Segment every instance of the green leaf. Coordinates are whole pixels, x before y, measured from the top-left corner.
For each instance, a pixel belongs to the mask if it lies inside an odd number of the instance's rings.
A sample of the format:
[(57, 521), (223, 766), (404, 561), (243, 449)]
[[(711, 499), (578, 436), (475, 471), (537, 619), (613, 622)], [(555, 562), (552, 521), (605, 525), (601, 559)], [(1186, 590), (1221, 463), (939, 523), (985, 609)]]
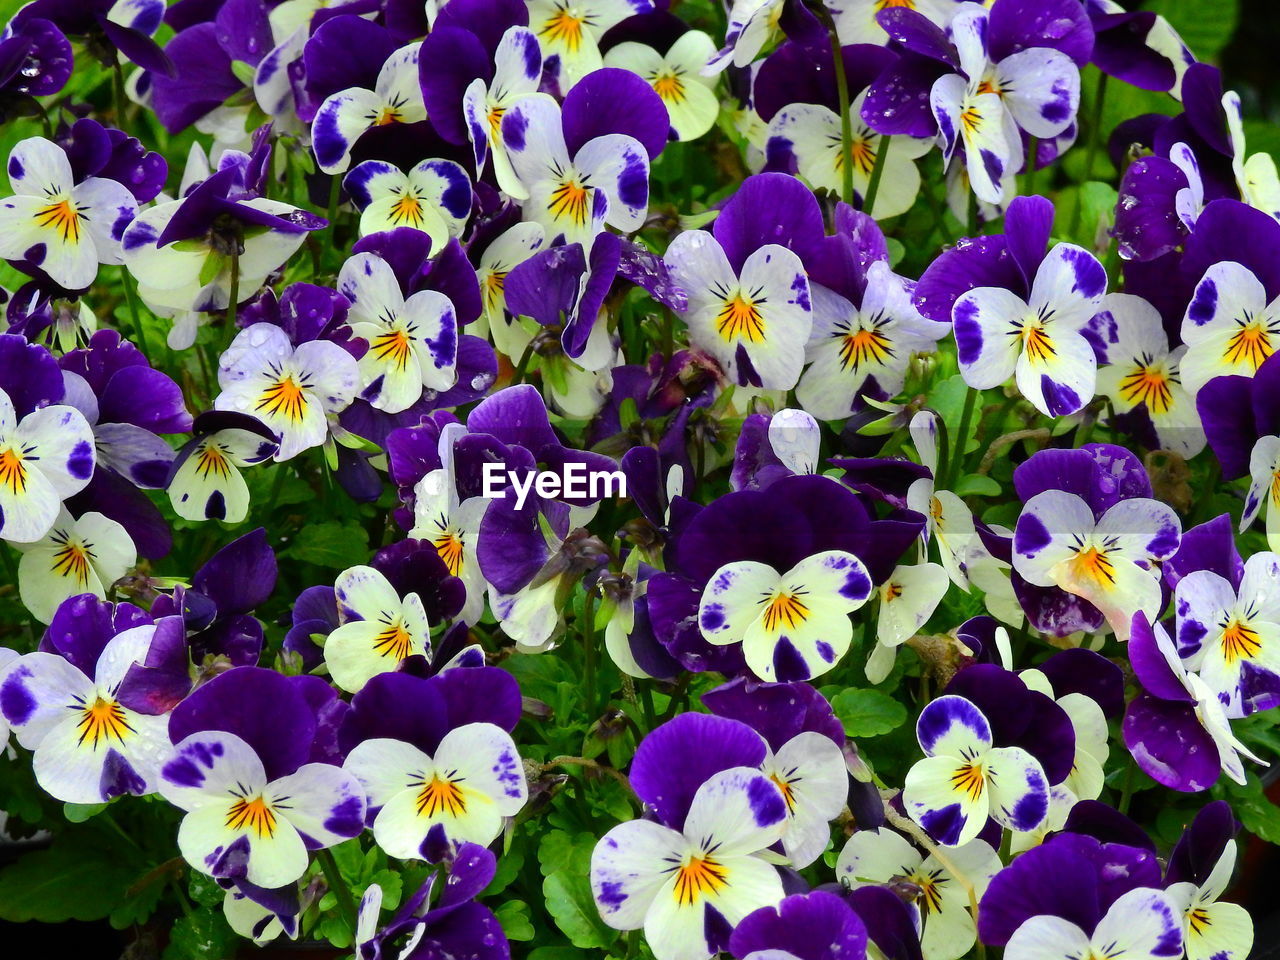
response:
[(70, 920), (96, 920), (107, 916), (121, 904), (129, 886), (136, 876), (137, 866), (93, 854), (81, 846), (56, 844), (50, 848), (29, 853), (0, 872), (0, 919), (15, 922), (34, 920), (55, 923)]
[(218, 960), (235, 955), (238, 939), (225, 920), (221, 907), (197, 910), (178, 919), (171, 930), (169, 942), (163, 954), (164, 960)]
[(238, 60), (233, 60), (230, 65), (232, 74), (243, 84), (248, 87), (253, 87), (256, 71), (254, 66), (246, 62)]
[(831, 706), (850, 737), (861, 738), (883, 735), (901, 726), (907, 719), (906, 707), (887, 694), (873, 689), (846, 689), (835, 696)]
[(1232, 802), (1234, 812), (1245, 829), (1268, 843), (1275, 844), (1280, 843), (1280, 809), (1267, 798), (1262, 785), (1257, 776), (1249, 772), (1247, 785), (1241, 786), (1228, 782), (1226, 786), (1228, 797)]
[(518, 900), (512, 900), (502, 904), (495, 910), (495, 914), (507, 938), (513, 941), (528, 941), (534, 938), (535, 933), (530, 916), (530, 908), (525, 902)]
[(341, 570), (364, 563), (369, 555), (367, 532), (358, 525), (330, 521), (302, 527), (292, 545), (283, 552), (292, 558), (324, 567)]
[(981, 496), (998, 496), (1002, 490), (1001, 485), (988, 476), (976, 474), (969, 474), (959, 479), (954, 488), (954, 493), (961, 497), (976, 495)]
[(889, 255), (889, 264), (891, 268), (897, 266), (905, 256), (906, 250), (902, 242), (894, 238), (890, 237), (886, 239), (886, 244)]
[(1239, 17), (1239, 0), (1153, 0), (1144, 6), (1165, 17), (1198, 59), (1212, 59), (1224, 49), (1235, 32)]
[(69, 822), (78, 823), (86, 821), (106, 809), (107, 803), (87, 804), (65, 803), (64, 808), (64, 814)]
[(543, 893), (547, 909), (558, 927), (576, 947), (583, 949), (606, 948), (618, 934), (602, 922), (593, 898), (587, 872), (572, 873), (567, 869), (547, 877), (543, 883)]

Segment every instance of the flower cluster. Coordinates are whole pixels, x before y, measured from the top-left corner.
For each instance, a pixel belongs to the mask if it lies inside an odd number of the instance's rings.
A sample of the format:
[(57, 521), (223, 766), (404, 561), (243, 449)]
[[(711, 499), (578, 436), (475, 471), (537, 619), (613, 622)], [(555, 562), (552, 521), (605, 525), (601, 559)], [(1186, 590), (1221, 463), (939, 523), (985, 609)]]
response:
[(1280, 841), (1280, 812), (1268, 797), (1280, 684), (1280, 186), (1267, 132), (1161, 14), (1096, 0), (244, 0), (31, 0), (0, 32), (0, 107), (8, 184), (0, 204), (0, 834), (41, 846), (0, 870), (0, 919), (107, 920), (177, 960), (234, 956), (238, 939), (320, 941), (364, 960), (555, 960), (570, 953), (627, 960), (959, 960), (1002, 947), (1005, 960), (1247, 960), (1255, 937), (1235, 865), (1252, 838)]

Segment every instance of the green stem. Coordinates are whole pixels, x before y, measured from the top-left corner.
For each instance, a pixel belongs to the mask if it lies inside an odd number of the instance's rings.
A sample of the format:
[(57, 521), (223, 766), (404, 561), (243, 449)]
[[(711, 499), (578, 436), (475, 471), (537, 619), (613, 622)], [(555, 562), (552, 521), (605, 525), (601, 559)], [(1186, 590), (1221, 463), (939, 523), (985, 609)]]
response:
[(589, 586), (586, 590), (582, 615), (581, 630), (585, 658), (584, 681), (584, 690), (588, 709), (593, 715), (596, 708), (596, 653), (594, 641), (594, 607), (595, 595), (593, 586)]
[(1033, 136), (1029, 138), (1029, 143), (1026, 164), (1026, 174), (1024, 186), (1026, 195), (1030, 196), (1034, 194), (1034, 185), (1039, 141), (1037, 137)]
[(962, 411), (960, 425), (951, 454), (951, 459), (947, 468), (945, 488), (950, 489), (959, 477), (965, 454), (966, 440), (970, 427), (979, 392), (972, 387), (968, 387)]
[(120, 270), (127, 304), (139, 346), (145, 356), (152, 356), (147, 340), (144, 326), (139, 311), (134, 279), (126, 266), (121, 266)]
[(524, 382), (528, 365), (532, 356), (534, 347), (534, 342), (532, 338), (525, 348), (517, 364), (511, 381), (511, 385), (515, 385)]
[(125, 90), (122, 64), (117, 59), (114, 65), (113, 84), (113, 89), (116, 125), (122, 129), (128, 129), (127, 122), (124, 117), (127, 101)]
[(1132, 795), (1134, 775), (1136, 766), (1132, 756), (1130, 756), (1121, 790), (1121, 795), (1116, 809), (1119, 813), (1127, 815), (1129, 808)]
[(336, 240), (338, 211), (341, 195), (341, 178), (335, 174), (331, 179), (330, 190), (326, 215), (329, 222), (330, 236), (336, 249), (337, 246)]
[[(824, 3), (818, 2), (810, 4), (809, 8), (827, 30), (831, 47), (841, 126), (842, 159), (841, 166), (841, 199), (852, 206), (854, 196), (852, 158), (853, 129), (850, 109), (851, 101), (847, 77), (839, 38), (834, 19)], [(869, 204), (864, 204), (864, 209), (869, 209)]]
[(326, 848), (317, 851), (316, 858), (321, 867), (329, 889), (333, 891), (343, 917), (354, 935), (357, 923), (357, 908), (350, 890), (343, 880), (337, 864), (330, 849)]
[(239, 294), (240, 274), (239, 249), (232, 249), (231, 257), (229, 299), (226, 318), (227, 328), (224, 343), (221, 353), (225, 353), (234, 340), (237, 332), (236, 325)]
[(866, 195), (862, 205), (863, 212), (873, 216), (874, 205), (892, 139), (891, 135), (882, 135), (880, 140), (868, 186)]

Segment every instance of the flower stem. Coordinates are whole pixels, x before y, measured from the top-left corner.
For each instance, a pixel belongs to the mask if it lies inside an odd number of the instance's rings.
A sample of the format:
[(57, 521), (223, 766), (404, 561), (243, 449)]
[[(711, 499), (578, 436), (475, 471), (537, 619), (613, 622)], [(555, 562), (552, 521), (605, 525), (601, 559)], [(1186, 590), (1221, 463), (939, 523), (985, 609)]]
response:
[(239, 250), (234, 248), (231, 254), (229, 296), (226, 316), (227, 330), (220, 356), (228, 350), (236, 335), (236, 328), (240, 278)]
[(144, 355), (150, 357), (151, 353), (146, 336), (138, 305), (134, 279), (126, 266), (120, 267), (123, 288), (127, 304), (136, 336), (138, 340), (138, 345)]
[(584, 680), (584, 691), (588, 710), (594, 714), (596, 707), (596, 653), (594, 641), (594, 605), (595, 595), (593, 586), (587, 586), (580, 627), (585, 659)]
[(878, 192), (880, 182), (886, 162), (886, 158), (893, 138), (888, 135), (882, 135), (880, 140), (866, 194), (862, 206), (863, 212), (873, 216), (874, 205)]
[(947, 468), (945, 487), (952, 488), (959, 476), (963, 463), (967, 437), (970, 427), (979, 391), (968, 386), (966, 394), (959, 427), (951, 453), (951, 458)]
[(333, 892), (338, 903), (339, 909), (354, 936), (357, 924), (357, 908), (350, 890), (343, 880), (337, 864), (330, 849), (326, 848), (317, 851), (316, 858), (322, 870), (329, 889)]
[(840, 41), (834, 19), (824, 3), (819, 2), (809, 4), (809, 8), (827, 30), (831, 46), (841, 128), (842, 159), (841, 168), (841, 199), (852, 206), (854, 196), (852, 158), (852, 119), (850, 113), (851, 101)]

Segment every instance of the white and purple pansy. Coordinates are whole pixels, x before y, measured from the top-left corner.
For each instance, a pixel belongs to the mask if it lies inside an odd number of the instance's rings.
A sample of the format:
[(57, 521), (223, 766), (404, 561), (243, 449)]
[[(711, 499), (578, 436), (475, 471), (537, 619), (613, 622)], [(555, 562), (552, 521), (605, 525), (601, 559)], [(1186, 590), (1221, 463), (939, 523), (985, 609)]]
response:
[(625, 19), (652, 11), (654, 6), (653, 0), (528, 0), (528, 22), (542, 49), (543, 60), (556, 80), (561, 94), (565, 94), (582, 78), (603, 65), (598, 43), (605, 32)]
[(852, 183), (857, 196), (865, 199), (876, 168), (880, 166), (880, 177), (871, 215), (880, 220), (902, 214), (911, 208), (919, 192), (921, 180), (915, 161), (933, 148), (932, 139), (901, 136), (886, 138), (874, 131), (862, 118), (861, 110), (867, 94), (864, 89), (849, 108), (853, 127), (846, 157), (840, 119), (832, 110), (821, 104), (797, 103), (786, 106), (773, 117), (768, 128), (768, 150), (770, 158), (793, 156), (800, 175), (815, 189), (823, 188), (835, 193), (840, 192), (845, 162), (852, 164)]
[(1097, 376), (1097, 392), (1110, 400), (1115, 413), (1122, 416), (1140, 409), (1149, 420), (1160, 449), (1171, 450), (1188, 459), (1204, 448), (1206, 441), (1204, 430), (1192, 397), (1181, 383), (1180, 364), (1187, 348), (1180, 346), (1171, 351), (1159, 312), (1145, 299), (1129, 294), (1107, 294), (1083, 334), (1092, 343), (1100, 365)]
[(0, 539), (16, 543), (33, 543), (45, 537), (57, 521), (62, 502), (82, 490), (95, 472), (96, 452), (92, 429), (78, 409), (64, 405), (45, 406), (19, 417), (8, 394), (0, 388)]
[(1106, 272), (1095, 256), (1075, 244), (1059, 243), (1049, 251), (1036, 272), (1028, 302), (1004, 287), (981, 286), (968, 291), (955, 300), (952, 315), (960, 368), (966, 382), (976, 389), (992, 388), (1015, 376), (1020, 393), (1045, 415), (1055, 417), (1076, 413), (1095, 395), (1097, 361), (1093, 348), (1081, 331), (1098, 310), (1108, 285)]
[(382, 64), (373, 90), (353, 87), (331, 95), (319, 107), (312, 122), (312, 146), (319, 169), (328, 174), (344, 173), (350, 165), (352, 148), (362, 135), (372, 128), (394, 124), (410, 124), (426, 120), (427, 114), (419, 81), (418, 58), (421, 42), (414, 42), (398, 49)]
[(917, 722), (917, 738), (926, 757), (911, 768), (904, 782), (902, 797), (907, 814), (944, 846), (966, 845), (977, 837), (989, 818), (1014, 831), (1029, 831), (1040, 825), (1048, 813), (1049, 785), (1038, 760), (1020, 747), (994, 747), (991, 725), (975, 704), (961, 696), (945, 695), (927, 704)]
[(548, 96), (539, 95), (522, 98), (501, 117), (501, 137), (518, 184), (525, 218), (541, 225), (547, 237), (590, 247), (592, 239), (608, 225), (626, 234), (640, 228), (647, 213), (649, 194), (649, 156), (641, 142), (623, 133), (609, 133), (587, 140), (571, 156), (562, 128), (561, 107)]
[(886, 45), (890, 38), (878, 21), (877, 15), (882, 10), (897, 7), (904, 7), (919, 13), (938, 26), (945, 28), (960, 8), (954, 0), (852, 0), (843, 0), (835, 23), (841, 45), (862, 44)]
[(343, 187), (361, 212), (360, 231), (362, 235), (404, 227), (421, 230), (431, 238), (431, 250), (438, 253), (449, 239), (460, 235), (471, 212), (473, 193), (470, 179), (464, 168), (453, 160), (427, 159), (417, 164), (406, 173), (391, 163), (380, 160), (367, 160), (354, 167), (343, 179)]
[(1238, 903), (1219, 900), (1231, 882), (1237, 860), (1237, 845), (1235, 840), (1228, 840), (1205, 880), (1200, 884), (1187, 880), (1172, 883), (1166, 889), (1165, 894), (1181, 911), (1183, 918), (1183, 937), (1188, 960), (1248, 960), (1254, 943), (1254, 926), (1248, 911)]
[(182, 643), (183, 630), (179, 618), (165, 618), (154, 625), (139, 625), (119, 633), (100, 648), (90, 676), (69, 659), (51, 652), (31, 652), (10, 663), (0, 681), (0, 710), (23, 746), (32, 751), (36, 780), (45, 791), (66, 803), (98, 804), (125, 794), (144, 795), (157, 790), (159, 768), (170, 748), (167, 717), (138, 710), (145, 705), (130, 677), (131, 668), (147, 659), (155, 643)]
[(1110, 753), (1108, 742), (1109, 736), (1106, 716), (1096, 700), (1081, 692), (1069, 692), (1060, 697), (1055, 697), (1052, 683), (1044, 673), (1036, 668), (1020, 671), (1019, 676), (1028, 687), (1054, 699), (1070, 720), (1075, 736), (1075, 752), (1070, 774), (1063, 783), (1073, 803), (1077, 800), (1094, 800), (1100, 796), (1104, 785), (1104, 767)]
[(64, 506), (48, 535), (36, 543), (16, 545), (22, 554), (18, 567), (19, 594), (28, 611), (39, 621), (49, 623), (59, 605), (69, 597), (87, 593), (104, 600), (107, 591), (136, 564), (137, 552), (127, 530), (119, 523), (97, 512), (87, 512), (74, 519)]
[(1243, 114), (1239, 95), (1234, 91), (1227, 91), (1222, 98), (1222, 106), (1226, 117), (1230, 150), (1232, 158), (1232, 170), (1243, 201), (1280, 221), (1280, 180), (1274, 159), (1270, 153), (1264, 150), (1247, 156)]
[(433, 827), (439, 824), (450, 841), (488, 844), (502, 831), (505, 818), (516, 815), (528, 799), (528, 791), (520, 756), (509, 734), (491, 722), (465, 724), (446, 733), (431, 756), (408, 742), (386, 738), (366, 739), (350, 751), (344, 765), (366, 788), (375, 841), (388, 855), (403, 859), (425, 859), (424, 846)]
[(877, 587), (879, 600), (876, 643), (867, 660), (865, 671), (868, 680), (873, 684), (883, 682), (889, 675), (896, 659), (897, 649), (921, 629), (945, 596), (951, 581), (945, 568), (934, 562), (898, 565), (889, 578)]
[(752, 252), (735, 272), (722, 246), (711, 233), (693, 229), (675, 237), (663, 258), (675, 281), (688, 294), (688, 308), (684, 315), (692, 342), (714, 356), (735, 383), (767, 389), (789, 389), (798, 383), (813, 325), (810, 287), (802, 261), (789, 248), (769, 243)]
[(644, 79), (660, 97), (668, 112), (673, 138), (683, 141), (694, 140), (706, 134), (714, 125), (720, 109), (720, 103), (714, 91), (715, 79), (703, 76), (700, 72), (715, 52), (714, 42), (705, 32), (688, 29), (663, 53), (645, 44), (633, 41), (625, 41), (610, 48), (604, 58), (605, 65), (629, 70)]
[(543, 227), (539, 223), (523, 222), (514, 225), (487, 245), (481, 254), (476, 268), (483, 308), (482, 319), (487, 324), (490, 337), (496, 350), (513, 361), (518, 361), (536, 331), (536, 326), (529, 321), (523, 322), (507, 309), (505, 287), (507, 278), (511, 270), (541, 249), (546, 239)]
[[(912, 887), (921, 925), (920, 946), (925, 960), (956, 960), (968, 953), (976, 939), (975, 919), (971, 913), (969, 892), (949, 869), (933, 855), (926, 856), (899, 834), (887, 828), (858, 830), (843, 847), (836, 864), (837, 877), (852, 889), (904, 881)], [(1000, 858), (992, 847), (983, 840), (976, 839), (947, 851), (947, 863), (961, 872), (977, 897), (982, 897), (992, 877), (1001, 869)]]
[(1248, 558), (1237, 589), (1228, 579), (1210, 570), (1197, 570), (1178, 580), (1174, 601), (1178, 655), (1190, 670), (1194, 670), (1218, 699), (1228, 717), (1236, 718), (1280, 705), (1280, 555), (1262, 551)]
[(324, 645), (324, 659), (335, 684), (348, 692), (358, 692), (373, 676), (398, 667), (406, 657), (426, 655), (430, 651), (429, 620), (420, 598), (412, 592), (402, 598), (383, 574), (375, 568), (363, 565), (349, 568), (339, 575), (334, 587), (340, 625), (328, 635)]
[(501, 138), (501, 121), (506, 111), (522, 98), (538, 91), (543, 71), (542, 53), (535, 35), (525, 26), (512, 26), (503, 35), (494, 54), (493, 77), (487, 82), (482, 76), (474, 79), (463, 94), (462, 106), (477, 171), (483, 172), (487, 160), (492, 159), (494, 174), (500, 188), (509, 195), (519, 194), (520, 190)]
[(783, 0), (734, 0), (729, 12), (724, 46), (704, 65), (703, 72), (708, 75), (720, 73), (731, 64), (736, 67), (745, 67), (751, 64), (769, 39), (777, 30), (784, 6)]
[(591, 859), (591, 887), (603, 921), (618, 930), (642, 930), (656, 960), (707, 960), (726, 947), (731, 931), (749, 912), (779, 903), (785, 895), (778, 871), (761, 855), (784, 835), (788, 823), (786, 802), (777, 785), (762, 772), (746, 767), (733, 767), (714, 774), (696, 790), (681, 831), (647, 820), (633, 820), (614, 827), (597, 843)]
[(1059, 50), (1041, 46), (1027, 46), (993, 64), (988, 51), (988, 11), (983, 6), (965, 6), (951, 21), (950, 32), (958, 56), (960, 71), (940, 77), (930, 90), (930, 101), (947, 161), (962, 143), (971, 186), (979, 199), (996, 205), (1006, 201), (1007, 173), (1019, 171), (1024, 163), (1021, 133), (1047, 141), (1069, 131), (1079, 106), (1080, 88), (1079, 69), (1071, 57)]
[(178, 454), (172, 466), (166, 489), (174, 511), (185, 519), (195, 521), (215, 519), (235, 524), (247, 517), (250, 500), (249, 488), (240, 470), (272, 459), (279, 447), (276, 435), (254, 416), (227, 411), (209, 411), (196, 418), (193, 429), (194, 437)]
[(368, 349), (358, 362), (360, 397), (376, 408), (391, 413), (401, 412), (418, 401), (426, 389), (440, 394), (455, 383), (459, 336), (456, 312), (450, 298), (436, 290), (421, 290), (405, 298), (393, 268), (374, 253), (358, 253), (345, 262), (338, 278), (338, 289), (351, 303), (350, 324), (354, 334), (369, 343)]
[(766, 681), (808, 680), (829, 671), (849, 649), (853, 628), (848, 615), (863, 605), (871, 594), (873, 587), (870, 575), (858, 557), (844, 551), (831, 550), (809, 556), (782, 574), (762, 562), (746, 560), (726, 564), (713, 574), (704, 591), (699, 606), (698, 621), (703, 638), (715, 645), (741, 643), (746, 662), (757, 676)]
[(285, 331), (272, 323), (255, 323), (240, 332), (220, 360), (218, 378), (222, 391), (215, 400), (216, 409), (243, 413), (256, 417), (279, 437), (280, 445), (274, 456), (277, 461), (288, 460), (307, 449), (324, 444), (328, 435), (327, 417), (346, 408), (356, 396), (361, 373), (350, 353), (330, 341), (312, 340), (294, 347)]
[(27, 262), (43, 271), (55, 283), (74, 291), (88, 287), (97, 275), (99, 264), (122, 263), (121, 239), (138, 212), (138, 202), (124, 185), (107, 178), (91, 177), (76, 184), (70, 161), (61, 147), (41, 137), (32, 137), (15, 144), (6, 166), (13, 195), (0, 201), (0, 258)]
[(358, 780), (340, 767), (324, 763), (305, 763), (289, 774), (270, 781), (261, 760), (249, 744), (233, 733), (217, 730), (192, 733), (173, 747), (159, 774), (158, 790), (167, 800), (186, 811), (176, 839), (183, 856), (197, 871), (217, 878), (241, 880), (258, 887), (279, 888), (298, 880), (308, 869), (310, 850), (323, 849), (359, 835), (364, 829), (365, 796)]
[(805, 731), (790, 739), (775, 752), (770, 750), (760, 768), (782, 792), (787, 811), (787, 826), (782, 838), (783, 849), (794, 868), (801, 869), (819, 858), (831, 842), (831, 821), (838, 817), (848, 801), (849, 775), (842, 751), (829, 736), (815, 731)]
[(1181, 522), (1173, 508), (1155, 499), (1137, 497), (1119, 501), (1095, 519), (1093, 510), (1080, 496), (1060, 490), (1046, 490), (1035, 495), (1022, 507), (1013, 538), (1013, 567), (1027, 581), (1041, 587), (1055, 586), (1089, 601), (1102, 612), (1120, 640), (1127, 640), (1131, 616), (1140, 611), (1154, 620), (1163, 605), (1158, 563), (1175, 554), (1181, 541)]
[(805, 410), (824, 421), (848, 418), (858, 397), (871, 385), (883, 395), (895, 396), (903, 389), (909, 362), (914, 354), (935, 352), (937, 342), (948, 333), (948, 325), (924, 318), (912, 303), (908, 284), (891, 270), (885, 261), (876, 261), (868, 268), (866, 288), (858, 308), (850, 300), (816, 283), (811, 285), (813, 327), (805, 350), (808, 367), (796, 387), (796, 399)]
[(1140, 888), (1130, 890), (1115, 900), (1090, 934), (1075, 923), (1060, 916), (1045, 914), (1030, 917), (1014, 931), (1003, 951), (1007, 960), (1061, 960), (1065, 958), (1121, 957), (1134, 960), (1179, 960), (1184, 949), (1180, 914), (1168, 893), (1156, 889)]
[(414, 524), (409, 533), (410, 537), (431, 543), (450, 574), (461, 579), (466, 588), (467, 598), (459, 617), (469, 623), (476, 623), (483, 614), (486, 582), (478, 561), (477, 550), (481, 522), (489, 503), (485, 497), (473, 496), (460, 502), (455, 481), (449, 468), (440, 468), (425, 475), (414, 488)]
[(1250, 450), (1249, 467), (1250, 483), (1238, 528), (1242, 532), (1254, 523), (1260, 513), (1265, 512), (1265, 526), (1268, 544), (1272, 550), (1280, 550), (1280, 436), (1268, 435), (1259, 438)]
[(1262, 282), (1246, 267), (1234, 261), (1224, 260), (1209, 267), (1196, 287), (1182, 323), (1181, 336), (1187, 348), (1181, 363), (1182, 381), (1188, 393), (1195, 396), (1208, 381), (1217, 377), (1233, 375), (1252, 376), (1280, 344), (1280, 298), (1270, 298)]
[(982, 555), (973, 516), (965, 502), (952, 491), (938, 489), (936, 484), (939, 467), (938, 450), (938, 416), (931, 411), (921, 410), (912, 417), (908, 427), (922, 465), (929, 469), (930, 475), (913, 480), (907, 491), (907, 506), (925, 517), (927, 522), (922, 532), (923, 543), (935, 542), (942, 567), (951, 581), (966, 591), (969, 585), (967, 566), (972, 557)]

